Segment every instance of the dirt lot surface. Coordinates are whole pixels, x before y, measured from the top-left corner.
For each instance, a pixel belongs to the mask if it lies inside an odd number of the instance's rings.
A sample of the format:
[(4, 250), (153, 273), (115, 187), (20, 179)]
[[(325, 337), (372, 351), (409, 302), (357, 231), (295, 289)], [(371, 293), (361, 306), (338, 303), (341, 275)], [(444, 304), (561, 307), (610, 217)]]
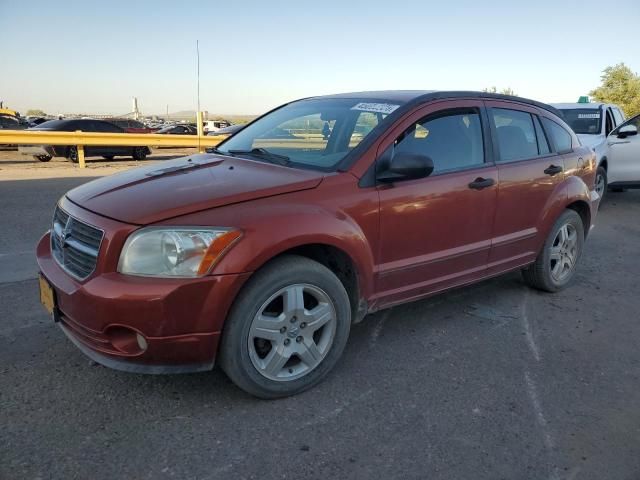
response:
[(12, 180), (46, 178), (58, 178), (65, 177), (70, 178), (103, 176), (150, 162), (156, 162), (196, 153), (196, 148), (170, 149), (155, 149), (147, 159), (139, 162), (127, 157), (116, 157), (112, 162), (98, 157), (89, 157), (86, 161), (86, 168), (82, 169), (63, 158), (54, 158), (48, 162), (41, 162), (30, 156), (21, 155), (14, 149), (0, 148), (0, 180)]
[[(55, 202), (66, 191), (95, 177), (135, 165), (133, 161), (93, 162), (83, 171), (57, 160), (45, 165), (3, 151), (0, 155), (0, 447), (0, 479), (237, 479), (475, 479), (632, 480), (640, 478), (640, 191), (610, 194), (603, 204), (572, 286), (559, 294), (544, 294), (525, 287), (518, 272), (373, 315), (353, 328), (343, 359), (324, 383), (296, 397), (275, 401), (259, 401), (241, 392), (219, 371), (179, 376), (144, 376), (108, 370), (88, 360), (68, 341), (39, 304), (34, 247), (50, 223)], [(175, 152), (159, 151), (148, 161), (161, 161)]]

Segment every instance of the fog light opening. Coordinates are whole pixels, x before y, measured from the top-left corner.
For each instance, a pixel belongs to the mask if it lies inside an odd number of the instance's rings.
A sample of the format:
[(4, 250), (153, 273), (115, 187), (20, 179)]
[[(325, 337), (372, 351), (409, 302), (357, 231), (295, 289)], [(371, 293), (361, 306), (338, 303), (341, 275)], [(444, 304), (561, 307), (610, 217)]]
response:
[(148, 344), (144, 336), (139, 333), (137, 333), (136, 336), (137, 343), (140, 349), (144, 351), (145, 350), (147, 349), (148, 345)]

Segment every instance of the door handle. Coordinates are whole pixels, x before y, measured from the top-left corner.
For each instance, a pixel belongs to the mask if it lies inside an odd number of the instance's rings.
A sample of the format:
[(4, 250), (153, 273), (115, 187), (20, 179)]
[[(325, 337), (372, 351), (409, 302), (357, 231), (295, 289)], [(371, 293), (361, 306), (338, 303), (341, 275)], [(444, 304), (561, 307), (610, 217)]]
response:
[(495, 180), (491, 178), (487, 178), (487, 179), (480, 177), (478, 177), (472, 182), (467, 185), (471, 189), (479, 190), (493, 186), (495, 184)]
[(563, 168), (559, 166), (551, 165), (549, 167), (544, 170), (544, 173), (548, 175), (553, 176), (563, 171)]

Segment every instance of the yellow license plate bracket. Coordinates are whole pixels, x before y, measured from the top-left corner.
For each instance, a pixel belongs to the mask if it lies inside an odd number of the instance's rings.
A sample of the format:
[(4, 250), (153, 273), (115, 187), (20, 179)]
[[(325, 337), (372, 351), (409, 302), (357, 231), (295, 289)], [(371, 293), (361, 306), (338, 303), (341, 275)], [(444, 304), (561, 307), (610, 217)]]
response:
[(53, 315), (55, 307), (55, 297), (54, 292), (52, 288), (46, 279), (41, 275), (39, 277), (40, 301), (49, 314)]

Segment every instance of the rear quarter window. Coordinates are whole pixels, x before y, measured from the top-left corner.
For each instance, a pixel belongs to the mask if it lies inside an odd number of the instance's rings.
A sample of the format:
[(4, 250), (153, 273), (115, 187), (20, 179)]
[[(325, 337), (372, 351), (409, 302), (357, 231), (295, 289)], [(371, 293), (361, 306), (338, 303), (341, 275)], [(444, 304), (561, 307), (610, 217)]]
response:
[(572, 151), (572, 136), (566, 129), (557, 123), (543, 116), (542, 121), (543, 125), (553, 144), (557, 153), (564, 153)]

